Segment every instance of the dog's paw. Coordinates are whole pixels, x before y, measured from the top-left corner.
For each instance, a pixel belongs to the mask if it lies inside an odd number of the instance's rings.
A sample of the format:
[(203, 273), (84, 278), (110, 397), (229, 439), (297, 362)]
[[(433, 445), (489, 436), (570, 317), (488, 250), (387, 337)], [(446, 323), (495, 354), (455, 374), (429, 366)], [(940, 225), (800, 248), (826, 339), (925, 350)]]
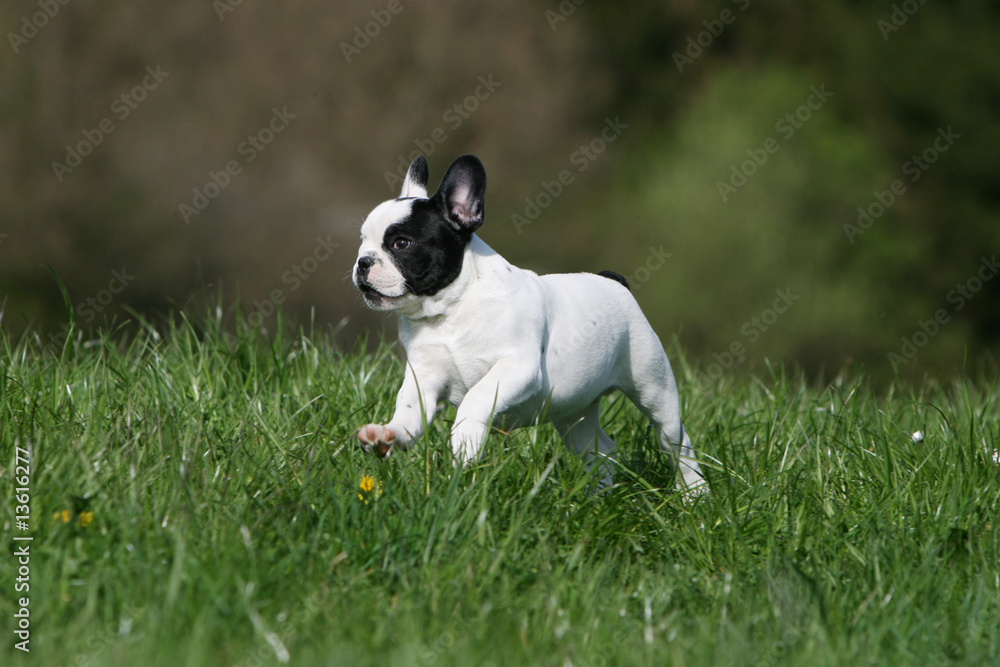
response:
[(380, 458), (384, 458), (389, 455), (397, 438), (396, 433), (385, 425), (369, 424), (358, 430), (358, 439), (363, 449), (367, 452), (374, 451)]
[(465, 420), (454, 427), (451, 437), (451, 446), (453, 454), (453, 462), (456, 467), (469, 465), (477, 461), (487, 434), (487, 426), (482, 423)]
[(689, 482), (682, 481), (678, 483), (677, 488), (682, 494), (683, 498), (687, 501), (693, 501), (700, 497), (706, 496), (710, 494), (710, 488), (705, 480), (700, 477), (695, 481)]

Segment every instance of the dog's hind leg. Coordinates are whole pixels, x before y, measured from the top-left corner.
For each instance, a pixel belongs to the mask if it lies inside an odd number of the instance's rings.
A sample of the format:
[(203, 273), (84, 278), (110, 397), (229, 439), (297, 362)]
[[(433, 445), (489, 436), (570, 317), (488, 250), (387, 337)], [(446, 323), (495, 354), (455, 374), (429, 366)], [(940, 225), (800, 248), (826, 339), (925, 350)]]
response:
[(647, 326), (648, 330), (634, 332), (630, 346), (630, 360), (628, 377), (622, 384), (621, 388), (653, 424), (657, 430), (661, 445), (672, 457), (679, 473), (677, 481), (679, 488), (686, 489), (689, 494), (701, 493), (708, 490), (690, 439), (681, 421), (679, 394), (670, 364), (655, 333)]
[(625, 392), (639, 408), (650, 420), (657, 431), (662, 448), (669, 453), (675, 464), (679, 474), (677, 479), (678, 487), (690, 493), (701, 493), (708, 490), (690, 438), (681, 422), (679, 410), (679, 403), (676, 398), (676, 388), (663, 388), (646, 387)]
[(612, 472), (617, 454), (617, 446), (602, 429), (599, 421), (600, 399), (597, 399), (580, 413), (571, 417), (552, 420), (566, 447), (583, 458), (588, 470), (592, 470), (596, 466), (601, 488), (609, 488), (612, 484)]

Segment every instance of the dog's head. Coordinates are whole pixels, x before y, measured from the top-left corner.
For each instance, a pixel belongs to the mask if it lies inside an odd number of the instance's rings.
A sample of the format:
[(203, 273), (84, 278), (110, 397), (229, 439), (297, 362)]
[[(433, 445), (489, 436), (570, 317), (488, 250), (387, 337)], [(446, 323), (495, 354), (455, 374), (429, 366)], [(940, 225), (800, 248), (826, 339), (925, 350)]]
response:
[(378, 310), (398, 310), (417, 300), (433, 296), (453, 282), (460, 275), (465, 247), (484, 220), (485, 171), (478, 157), (467, 155), (456, 159), (447, 171), (436, 193), (429, 197), (427, 189), (428, 167), (423, 155), (414, 159), (409, 168), (399, 198), (381, 203), (369, 214), (361, 227), (361, 244), (352, 279), (370, 308)]

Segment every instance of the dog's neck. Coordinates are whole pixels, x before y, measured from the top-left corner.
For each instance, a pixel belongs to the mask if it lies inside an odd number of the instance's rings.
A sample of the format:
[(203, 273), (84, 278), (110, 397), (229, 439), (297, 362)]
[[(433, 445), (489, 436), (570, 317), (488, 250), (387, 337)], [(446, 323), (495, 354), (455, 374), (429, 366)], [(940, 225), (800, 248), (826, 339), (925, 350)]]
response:
[(402, 317), (404, 330), (409, 325), (415, 325), (425, 320), (447, 316), (457, 308), (470, 283), (479, 278), (484, 272), (487, 266), (498, 261), (506, 263), (504, 259), (474, 233), (464, 251), (462, 268), (457, 278), (450, 284), (432, 296), (411, 300), (398, 311)]

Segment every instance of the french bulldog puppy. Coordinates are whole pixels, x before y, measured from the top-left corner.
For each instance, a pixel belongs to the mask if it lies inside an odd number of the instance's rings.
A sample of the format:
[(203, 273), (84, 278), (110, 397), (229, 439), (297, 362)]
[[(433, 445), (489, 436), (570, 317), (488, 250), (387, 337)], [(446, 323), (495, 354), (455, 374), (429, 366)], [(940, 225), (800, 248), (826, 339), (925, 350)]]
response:
[(379, 204), (365, 219), (352, 280), (371, 309), (396, 311), (401, 317), (401, 338), (406, 354), (406, 371), (391, 420), (386, 424), (367, 424), (357, 432), (361, 445), (383, 457), (421, 437), (443, 398), (458, 407), (450, 442), (457, 464), (476, 460), (494, 423), (505, 429), (530, 424), (542, 414), (552, 421), (566, 445), (591, 467), (598, 464), (602, 485), (610, 485), (616, 446), (599, 425), (600, 398), (614, 388), (623, 391), (655, 425), (661, 443), (679, 467), (678, 484), (689, 491), (707, 489), (689, 437), (682, 425), (678, 392), (671, 366), (660, 342), (621, 276), (610, 272), (539, 275), (512, 265), (474, 233), (484, 223), (485, 171), (479, 159), (469, 154), (453, 161), (434, 195), (427, 193), (428, 164), (422, 155), (412, 161), (398, 198)]

